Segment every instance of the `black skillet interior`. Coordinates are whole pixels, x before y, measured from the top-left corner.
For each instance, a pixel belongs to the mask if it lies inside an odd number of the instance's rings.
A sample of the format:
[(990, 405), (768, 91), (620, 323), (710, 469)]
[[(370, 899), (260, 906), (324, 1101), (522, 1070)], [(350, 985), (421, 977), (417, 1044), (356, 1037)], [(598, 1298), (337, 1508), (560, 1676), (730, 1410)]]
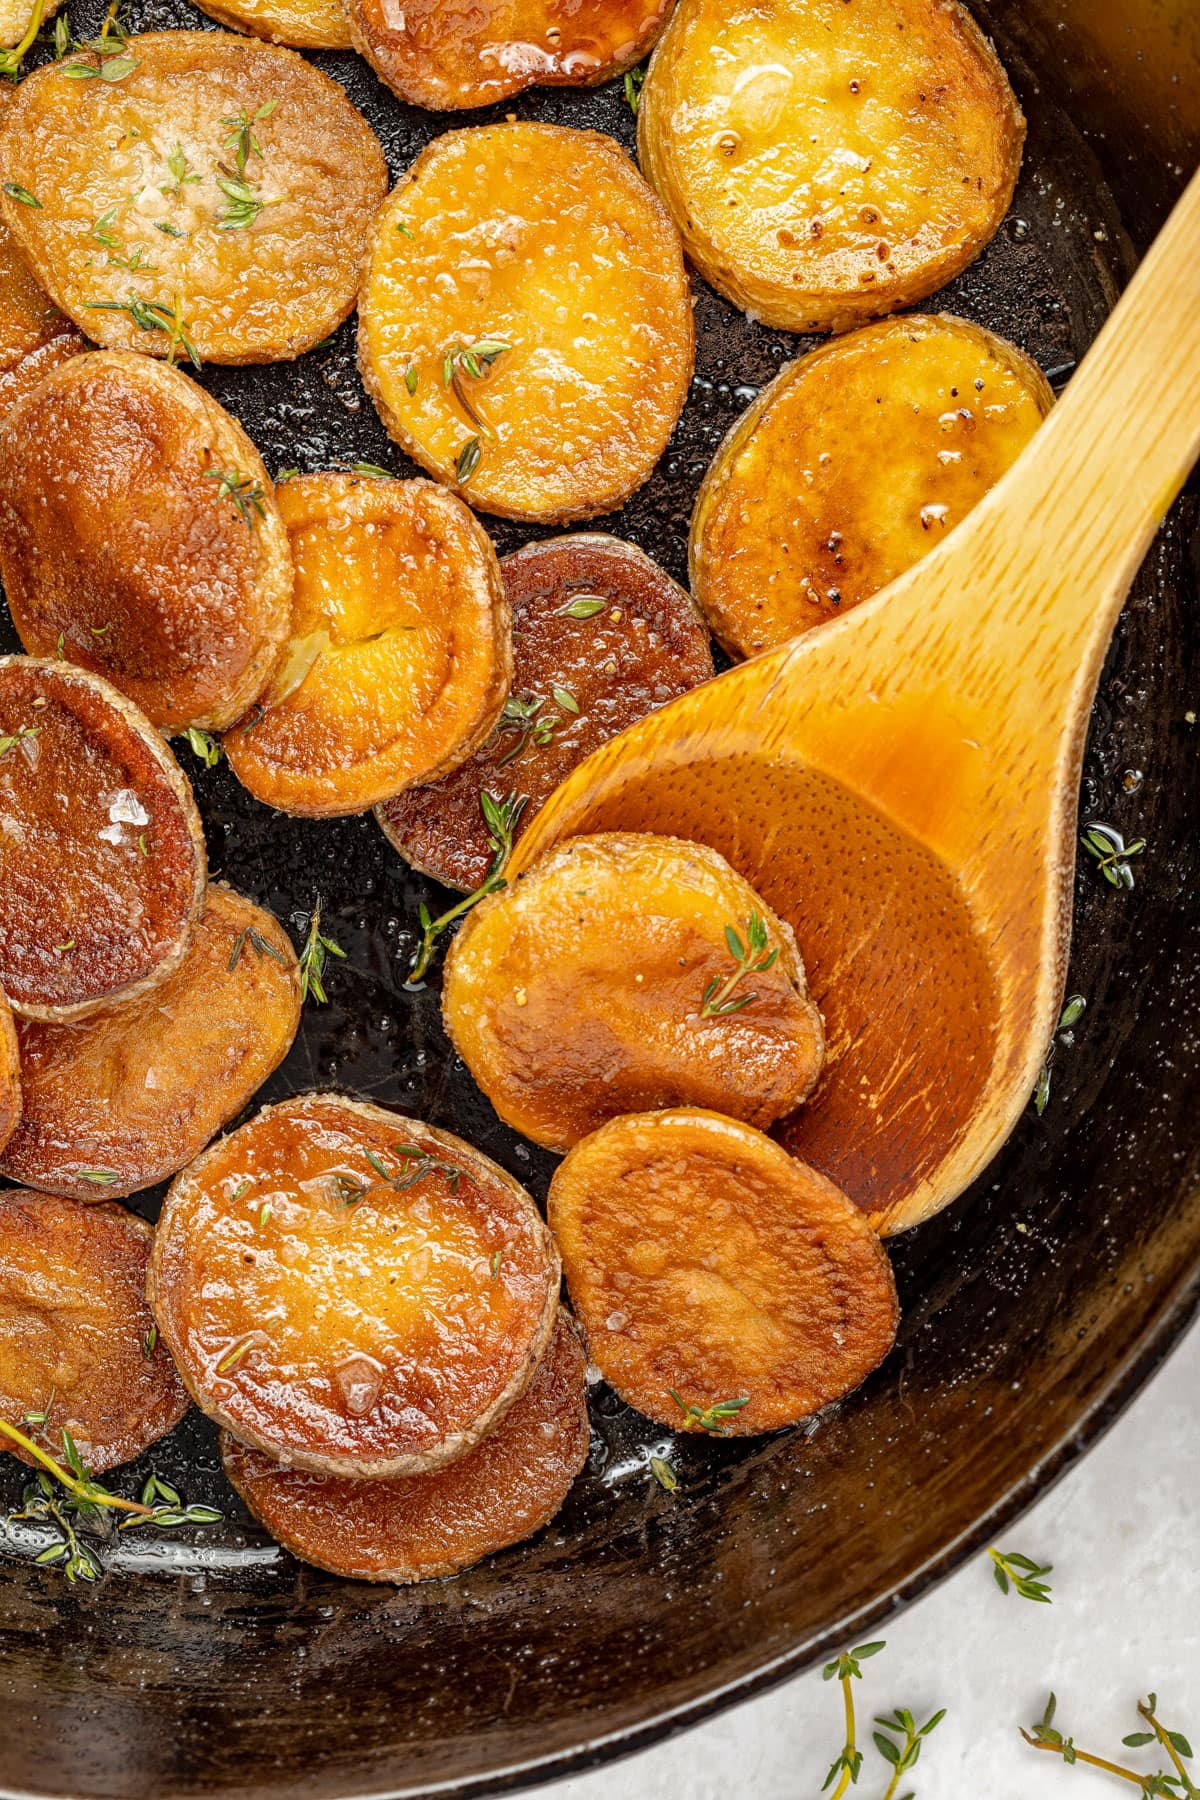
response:
[[(141, 1796), (483, 1792), (635, 1744), (810, 1661), (947, 1570), (1098, 1433), (1166, 1351), (1197, 1302), (1200, 983), (1194, 838), (1197, 640), (1195, 495), (1184, 498), (1143, 569), (1108, 659), (1089, 739), (1082, 811), (1149, 839), (1130, 895), (1079, 869), (1071, 989), (1088, 997), (1086, 1014), (1056, 1052), (1045, 1116), (1028, 1113), (994, 1165), (957, 1206), (893, 1246), (905, 1313), (898, 1350), (859, 1394), (804, 1429), (752, 1444), (677, 1444), (678, 1493), (664, 1493), (646, 1466), (662, 1435), (598, 1387), (590, 1465), (552, 1529), (450, 1582), (397, 1591), (347, 1583), (295, 1564), (248, 1522), (220, 1476), (213, 1430), (195, 1414), (141, 1463), (226, 1511), (228, 1523), (183, 1542), (124, 1537), (99, 1588), (84, 1591), (30, 1565), (28, 1527), (0, 1528), (0, 1784), (9, 1793)], [(316, 896), (348, 960), (333, 969), (329, 1007), (308, 1006), (295, 1048), (261, 1098), (317, 1087), (345, 1088), (462, 1133), (544, 1195), (552, 1161), (501, 1126), (446, 1045), (435, 983), (414, 997), (401, 989), (419, 901), (441, 896), (396, 859), (369, 817), (317, 825), (260, 809), (222, 767), (206, 772), (180, 747), (204, 814), (213, 869), (275, 910), (299, 938)], [(1070, 20), (1065, 0), (988, 15), (1031, 122), (1024, 171), (1011, 217), (980, 261), (933, 302), (1015, 338), (1062, 384), (1187, 172), (1161, 155), (1118, 156), (1121, 139), (1088, 141), (1077, 126), (1113, 72), (1077, 58), (1096, 90), (1066, 112), (1055, 102), (1071, 52), (1052, 28)], [(698, 364), (686, 413), (660, 469), (607, 528), (636, 542), (683, 579), (687, 521), (697, 484), (724, 430), (800, 344), (749, 322), (697, 281)], [(369, 461), (412, 473), (387, 439), (356, 375), (353, 322), (296, 365), (204, 371), (202, 382), (243, 421), (273, 470)], [(352, 54), (320, 54), (380, 134), (394, 174), (449, 123), (396, 102)], [(633, 121), (619, 82), (594, 93), (538, 91), (502, 111), (605, 130), (632, 147)], [(127, 21), (135, 29), (207, 25), (183, 0), (132, 0)], [(1180, 132), (1179, 95), (1165, 86), (1154, 129)], [(541, 533), (487, 520), (502, 553)], [(102, 0), (71, 8), (77, 36), (98, 27)], [(22, 1479), (3, 1474), (0, 1505), (15, 1502)]]

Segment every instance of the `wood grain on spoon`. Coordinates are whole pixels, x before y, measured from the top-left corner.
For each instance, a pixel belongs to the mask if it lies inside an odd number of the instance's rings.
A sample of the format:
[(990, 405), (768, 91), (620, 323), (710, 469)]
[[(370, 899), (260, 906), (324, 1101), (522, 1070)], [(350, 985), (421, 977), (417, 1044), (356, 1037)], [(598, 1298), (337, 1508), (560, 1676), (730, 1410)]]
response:
[(888, 1234), (923, 1220), (959, 1194), (997, 1150), (1029, 1099), (1058, 1012), (1068, 951), (1078, 785), (1088, 717), (1107, 643), (1136, 569), (1200, 449), (1200, 176), (1195, 177), (1052, 415), (1012, 470), (935, 552), (853, 613), (732, 671), (634, 726), (583, 762), (544, 808), (514, 854), (514, 875), (562, 836), (612, 829), (669, 832), (713, 844), (794, 927), (828, 1028), (829, 1062), (816, 1097), (779, 1129), (786, 1145), (843, 1186)]

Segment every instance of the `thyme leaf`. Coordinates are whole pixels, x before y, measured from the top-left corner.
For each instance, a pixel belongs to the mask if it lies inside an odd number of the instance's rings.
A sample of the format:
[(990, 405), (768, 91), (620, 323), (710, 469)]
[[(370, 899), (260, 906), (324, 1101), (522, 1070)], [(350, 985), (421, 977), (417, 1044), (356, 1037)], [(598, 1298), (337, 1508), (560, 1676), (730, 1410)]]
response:
[(723, 982), (717, 975), (712, 978), (704, 992), (701, 1008), (701, 1018), (725, 1017), (754, 1003), (759, 997), (755, 991), (732, 998), (735, 989), (745, 976), (764, 972), (772, 967), (779, 954), (779, 945), (768, 952), (768, 934), (766, 924), (757, 913), (752, 911), (747, 922), (745, 942), (732, 924), (725, 927), (726, 945), (737, 967)]
[(406, 986), (412, 987), (423, 979), (432, 961), (438, 939), (452, 924), (486, 897), (505, 886), (504, 871), (511, 856), (516, 828), (529, 797), (512, 791), (504, 801), (498, 801), (485, 790), (480, 793), (480, 804), (493, 852), (493, 860), (483, 881), (471, 894), (436, 919), (431, 916), (428, 908), (423, 901), (418, 912), (423, 937), (407, 975)]
[(311, 996), (318, 1004), (328, 1004), (328, 999), (324, 984), (324, 978), (328, 956), (345, 960), (346, 953), (336, 942), (320, 932), (321, 904), (319, 897), (314, 902), (307, 938), (299, 959), (302, 1003)]
[(26, 188), (15, 182), (6, 182), (3, 186), (3, 192), (8, 196), (24, 206), (40, 210), (43, 204)]
[(476, 470), (481, 459), (481, 447), (478, 437), (471, 437), (464, 443), (459, 452), (455, 462), (456, 481), (461, 485), (466, 483)]
[(647, 70), (640, 66), (629, 70), (625, 74), (623, 83), (625, 100), (634, 116), (638, 114), (641, 93)]
[(670, 1387), (667, 1391), (689, 1420), (693, 1421), (704, 1431), (717, 1436), (730, 1436), (725, 1421), (737, 1415), (751, 1401), (748, 1395), (733, 1399), (716, 1402), (705, 1408), (694, 1402), (685, 1402), (676, 1390)]
[(1131, 859), (1143, 853), (1147, 847), (1144, 839), (1136, 839), (1128, 843), (1117, 829), (1099, 821), (1092, 821), (1085, 825), (1080, 841), (1087, 852), (1096, 862), (1098, 871), (1106, 882), (1115, 887), (1132, 890), (1136, 884)]
[(187, 727), (183, 734), (190, 748), (206, 767), (215, 767), (221, 759), (223, 752), (220, 742), (214, 735), (197, 727)]
[(250, 927), (244, 927), (237, 937), (228, 964), (228, 971), (233, 973), (240, 960), (247, 943), (254, 949), (260, 962), (264, 956), (269, 956), (282, 966), (287, 967), (286, 958), (280, 950), (256, 930)]
[(0, 759), (6, 757), (14, 748), (18, 744), (29, 738), (37, 736), (40, 730), (38, 726), (23, 725), (13, 734), (0, 736)]
[(261, 484), (235, 467), (222, 469), (214, 467), (203, 470), (203, 477), (218, 482), (217, 499), (230, 498), (241, 520), (249, 528), (254, 528), (254, 515), (265, 518), (265, 494)]

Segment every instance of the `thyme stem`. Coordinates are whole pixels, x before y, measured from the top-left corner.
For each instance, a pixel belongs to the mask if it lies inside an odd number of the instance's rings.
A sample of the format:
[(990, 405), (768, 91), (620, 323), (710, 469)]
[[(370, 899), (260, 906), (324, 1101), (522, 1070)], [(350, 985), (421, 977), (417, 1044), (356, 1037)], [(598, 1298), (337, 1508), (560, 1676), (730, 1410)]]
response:
[(841, 1776), (830, 1800), (841, 1800), (852, 1780), (856, 1753), (856, 1722), (850, 1672), (846, 1672), (840, 1679), (843, 1694), (846, 1736)]
[(515, 829), (529, 797), (511, 793), (504, 802), (499, 802), (484, 790), (479, 797), (494, 854), (489, 870), (480, 886), (451, 909), (434, 919), (423, 901), (418, 915), (422, 929), (422, 940), (408, 972), (405, 985), (410, 988), (419, 984), (430, 967), (438, 939), (448, 927), (490, 894), (506, 886), (504, 872), (512, 852)]
[(22, 1431), (0, 1418), (0, 1431), (28, 1453), (72, 1495), (85, 1503), (147, 1516), (151, 1514), (152, 1508), (110, 1493), (72, 1475)]
[[(1109, 1760), (1075, 1747), (1072, 1757), (1064, 1759), (1083, 1762), (1145, 1789), (1145, 1778), (1126, 1768)], [(1064, 1756), (1066, 1745), (1039, 1740), (1021, 1727), (1021, 1735), (1027, 1744), (1034, 1748)]]

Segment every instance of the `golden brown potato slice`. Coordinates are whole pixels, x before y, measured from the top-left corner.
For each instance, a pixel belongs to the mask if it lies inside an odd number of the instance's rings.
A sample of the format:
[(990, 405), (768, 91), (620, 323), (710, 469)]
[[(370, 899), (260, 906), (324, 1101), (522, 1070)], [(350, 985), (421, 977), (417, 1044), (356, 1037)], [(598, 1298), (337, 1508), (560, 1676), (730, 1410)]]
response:
[(353, 309), (367, 229), (387, 189), (387, 167), (376, 139), (341, 87), (290, 50), (223, 33), (171, 31), (129, 37), (122, 60), (134, 66), (116, 79), (72, 79), (77, 57), (36, 70), (22, 82), (5, 120), (4, 173), (37, 203), (21, 204), (5, 187), (0, 212), (36, 276), (62, 310), (101, 345), (183, 360), (254, 364), (295, 357), (326, 337)]
[[(35, 0), (0, 0), (0, 47), (12, 48), (22, 43), (34, 31), (51, 19), (57, 11), (61, 0), (45, 0), (39, 9)], [(35, 13), (38, 21), (35, 26)]]
[(45, 1020), (77, 1018), (106, 1005), (133, 1000), (167, 978), (180, 965), (204, 903), (207, 868), (203, 833), (190, 788), (164, 741), (141, 713), (101, 678), (63, 663), (11, 655), (0, 660), (0, 979), (17, 1014)]
[(262, 701), (224, 742), (232, 770), (257, 799), (287, 812), (317, 816), (361, 812), (417, 781), (429, 780), (469, 757), (494, 726), (504, 703), (512, 668), (510, 613), (493, 545), (470, 512), (455, 496), (427, 481), (326, 474), (292, 478), (277, 491), (296, 569), (291, 634), (274, 681)]
[[(53, 369), (86, 347), (82, 336), (35, 282), (6, 227), (0, 222), (0, 418)], [(8, 104), (16, 90), (6, 83), (0, 83), (0, 130), (3, 126)], [(0, 44), (16, 41), (4, 34), (4, 0), (0, 0)]]
[(66, 1024), (23, 1021), (19, 1028), (24, 1100), (20, 1124), (0, 1158), (0, 1173), (25, 1185), (92, 1201), (132, 1193), (172, 1175), (198, 1154), (220, 1127), (236, 1116), (288, 1052), (299, 1023), (301, 989), (292, 942), (274, 917), (224, 885), (214, 885), (182, 965), (165, 982), (138, 999)]
[(722, 644), (734, 654), (754, 655), (842, 613), (884, 587), (942, 540), (1011, 465), (1053, 404), (1053, 394), (1037, 366), (1014, 346), (961, 319), (911, 315), (869, 326), (802, 357), (783, 370), (736, 423), (713, 460), (697, 498), (689, 544), (692, 589)]
[[(185, 1413), (189, 1401), (165, 1347), (159, 1343), (146, 1297), (146, 1274), (153, 1234), (151, 1227), (118, 1205), (84, 1206), (73, 1200), (11, 1189), (0, 1192), (0, 1416), (60, 1457), (64, 1427), (70, 1433), (84, 1462), (97, 1474), (128, 1461), (170, 1430)], [(45, 1415), (23, 1424), (27, 1414)]]
[(180, 371), (128, 352), (99, 352), (73, 359), (10, 413), (0, 432), (0, 568), (14, 625), (31, 655), (63, 657), (106, 677), (168, 735), (192, 725), (220, 730), (232, 723), (255, 701), (276, 665), (289, 629), (292, 573), (287, 536), (265, 467), (239, 423)]
[(377, 808), (377, 818), (393, 845), (411, 864), (453, 887), (472, 891), (483, 881), (494, 854), (480, 804), (483, 789), (502, 802), (513, 791), (528, 796), (515, 833), (518, 838), (552, 791), (588, 753), (633, 722), (713, 675), (711, 651), (705, 627), (689, 595), (636, 547), (599, 533), (585, 533), (526, 546), (499, 565), (513, 612), (514, 664), (511, 695), (498, 728), (471, 760), (432, 786), (416, 787)]
[(608, 80), (640, 60), (661, 29), (672, 0), (585, 0), (562, 7), (558, 0), (486, 0), (472, 7), (447, 6), (444, 0), (409, 0), (401, 10), (387, 0), (351, 0), (350, 19), (355, 44), (381, 77), (404, 101), (434, 110), (485, 106), (512, 96), (533, 85), (590, 86)]
[(683, 408), (693, 367), (694, 326), (679, 237), (659, 202), (615, 141), (601, 134), (524, 121), (450, 132), (432, 142), (398, 182), (373, 229), (359, 309), (359, 356), (363, 379), (389, 432), (415, 460), (441, 480), (458, 486), (475, 507), (512, 518), (563, 522), (607, 512), (620, 505), (651, 473)]
[(717, 852), (701, 844), (651, 834), (609, 833), (569, 840), (545, 853), (514, 885), (481, 902), (467, 918), (446, 959), (443, 1004), (447, 1029), (474, 1077), (504, 1121), (541, 1145), (562, 1151), (606, 1120), (624, 1113), (681, 1104), (707, 1105), (764, 1127), (803, 1101), (817, 1080), (823, 1056), (822, 1019), (807, 995), (803, 965), (792, 932)]
[(348, 1578), (406, 1583), (454, 1573), (537, 1532), (557, 1514), (588, 1454), (589, 1430), (584, 1381), (585, 1359), (577, 1330), (565, 1312), (559, 1312), (557, 1328), (530, 1385), (494, 1431), (450, 1467), (428, 1474), (390, 1480), (360, 1480), (285, 1469), (224, 1433), (220, 1447), (227, 1476), (249, 1508), (271, 1534), (301, 1559)]
[(586, 1328), (590, 1357), (626, 1403), (673, 1429), (727, 1435), (767, 1431), (797, 1422), (852, 1390), (882, 1361), (896, 1338), (898, 1303), (889, 1259), (861, 1211), (830, 1181), (745, 1124), (710, 1111), (683, 1109), (615, 1119), (576, 1145), (553, 1177), (548, 1212), (563, 1258), (571, 1299)]
[(835, 330), (921, 300), (966, 267), (995, 233), (1013, 195), (1024, 136), (1023, 116), (994, 51), (956, 0), (682, 0), (657, 49), (639, 101), (638, 137), (641, 165), (680, 227), (689, 256), (708, 281), (744, 310), (774, 326), (796, 331)]
[(205, 0), (200, 9), (232, 31), (243, 32), (276, 43), (302, 48), (348, 49), (352, 44), (347, 0), (226, 0), (226, 4), (213, 4), (211, 0)]
[(528, 1385), (553, 1329), (559, 1285), (558, 1252), (528, 1193), (489, 1159), (449, 1134), (367, 1104), (315, 1093), (273, 1106), (213, 1146), (174, 1182), (160, 1220), (148, 1288), (155, 1316), (190, 1391), (203, 1410), (245, 1442), (299, 1468), (371, 1478), (421, 1473), (455, 1460), (494, 1427)]

